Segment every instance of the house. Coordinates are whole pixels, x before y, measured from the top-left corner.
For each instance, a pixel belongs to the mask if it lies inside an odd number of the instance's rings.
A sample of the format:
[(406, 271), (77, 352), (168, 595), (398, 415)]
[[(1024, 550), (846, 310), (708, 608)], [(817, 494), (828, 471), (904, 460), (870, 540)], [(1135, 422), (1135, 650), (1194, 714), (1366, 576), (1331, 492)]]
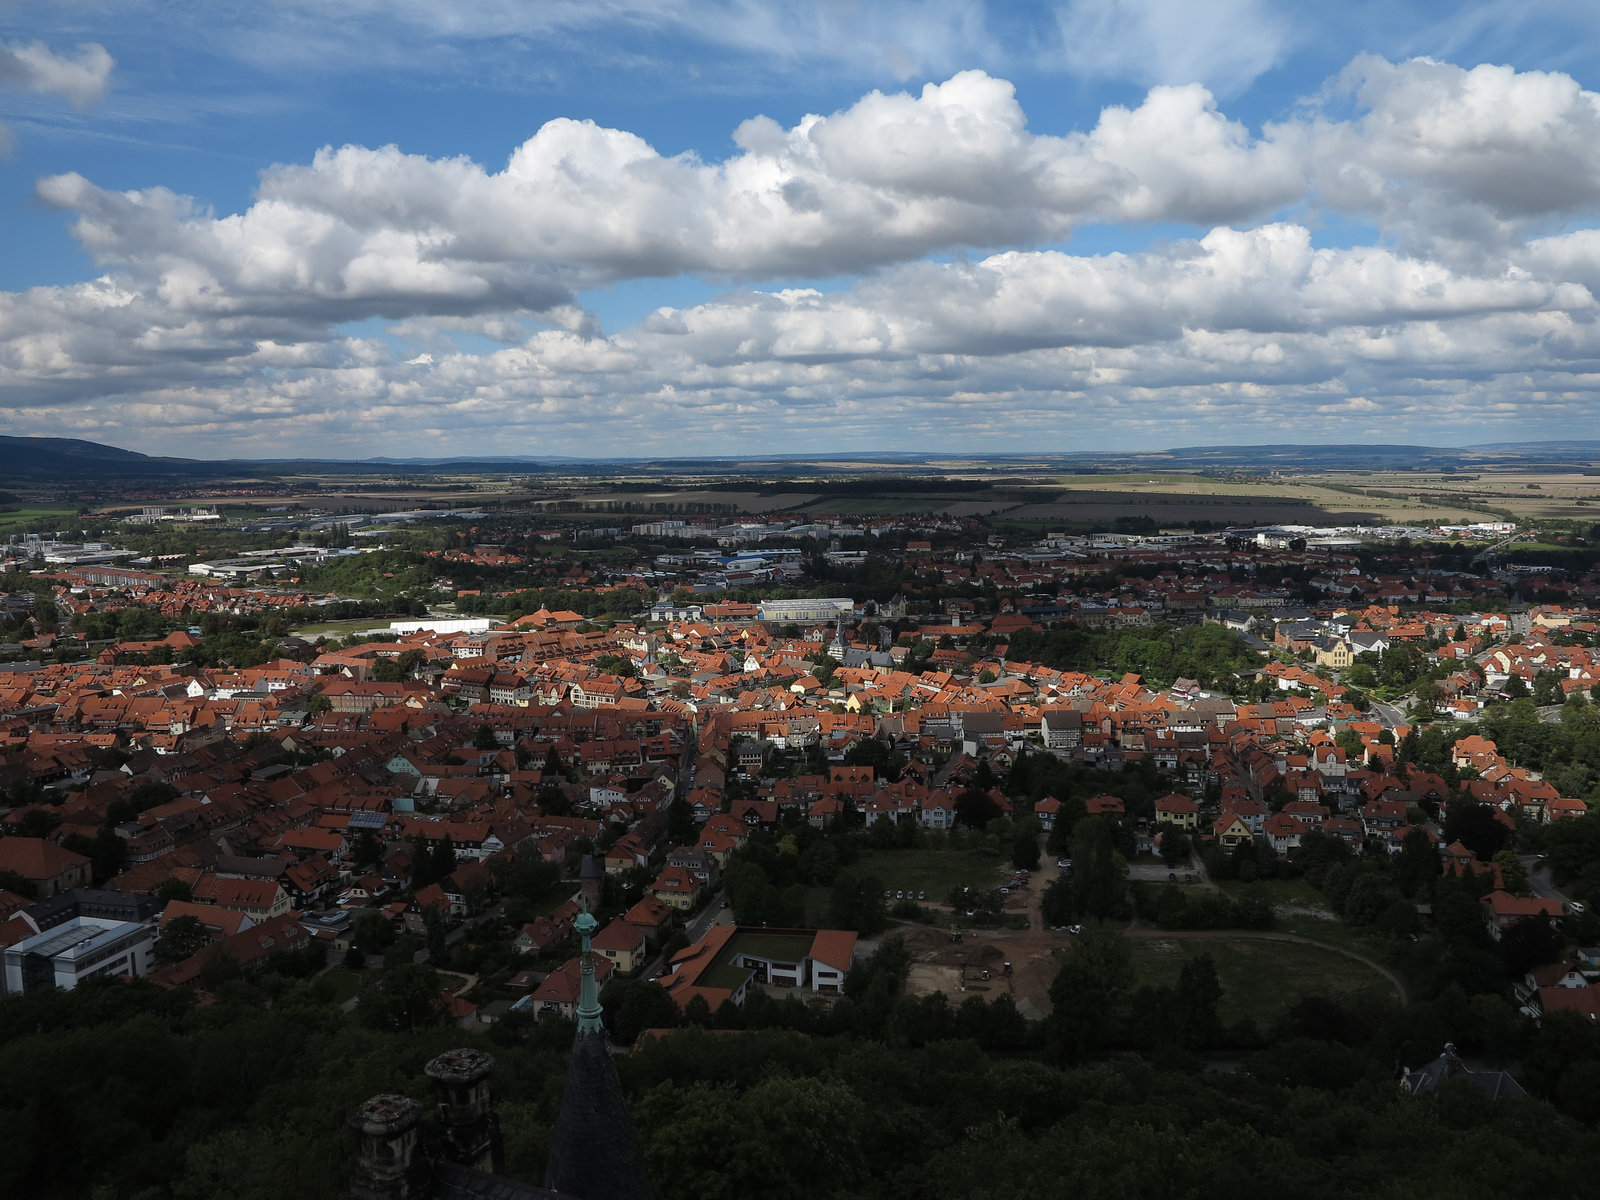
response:
[(697, 847), (680, 847), (672, 850), (667, 856), (666, 866), (681, 868), (689, 872), (700, 884), (703, 890), (712, 887), (720, 874), (720, 866), (716, 857), (710, 851)]
[(590, 941), (594, 953), (601, 955), (623, 974), (630, 974), (643, 965), (647, 951), (647, 942), (644, 930), (630, 924), (621, 918), (613, 920)]
[(1035, 803), (1033, 812), (1043, 830), (1048, 831), (1053, 830), (1060, 813), (1060, 800), (1052, 796), (1048, 796)]
[(241, 879), (221, 877), (208, 872), (199, 879), (193, 887), (193, 898), (196, 903), (214, 905), (222, 909), (247, 914), (256, 925), (291, 911), (291, 901), (289, 895), (275, 879)]
[(1199, 807), (1190, 797), (1175, 793), (1158, 798), (1154, 803), (1155, 813), (1157, 823), (1166, 823), (1186, 832), (1193, 832), (1199, 825)]
[[(530, 1006), (539, 1018), (558, 1017), (571, 1019), (575, 1017), (581, 990), (581, 959), (574, 956), (548, 975), (530, 995)], [(603, 986), (615, 968), (610, 960), (602, 957), (594, 957), (594, 978), (597, 986)]]
[(1408, 823), (1407, 805), (1401, 801), (1374, 799), (1367, 802), (1361, 810), (1361, 820), (1368, 837), (1375, 838), (1387, 836), (1392, 837)]
[(1299, 846), (1301, 839), (1308, 830), (1307, 825), (1295, 817), (1281, 812), (1272, 815), (1266, 821), (1264, 827), (1264, 835), (1275, 852), (1281, 856)]
[(1494, 890), (1481, 899), (1481, 903), (1491, 936), (1498, 941), (1504, 930), (1524, 919), (1542, 919), (1552, 924), (1563, 915), (1560, 901), (1541, 897), (1518, 897), (1501, 890)]
[(1070, 751), (1082, 745), (1083, 714), (1075, 709), (1053, 707), (1046, 710), (1041, 719), (1041, 734), (1046, 748), (1058, 751)]
[(1294, 800), (1285, 804), (1282, 809), (1282, 813), (1294, 817), (1310, 828), (1321, 829), (1330, 815), (1328, 808), (1322, 804), (1307, 800)]
[(183, 917), (191, 917), (198, 920), (209, 936), (215, 940), (235, 934), (249, 928), (253, 923), (246, 913), (221, 909), (214, 905), (200, 904), (179, 900), (168, 901), (159, 918), (158, 925), (163, 930), (173, 921)]
[(672, 907), (681, 911), (690, 911), (698, 904), (702, 889), (699, 880), (685, 868), (668, 866), (649, 887), (650, 894)]
[(91, 881), (91, 859), (43, 839), (13, 836), (0, 838), (0, 872), (14, 872), (33, 886), (37, 900), (45, 900), (71, 888), (87, 888)]
[(1566, 1012), (1577, 1014), (1591, 1024), (1600, 1024), (1600, 986), (1587, 984), (1576, 987), (1542, 987), (1537, 990), (1537, 1007), (1541, 1013)]
[(549, 914), (523, 926), (513, 943), (521, 954), (541, 953), (566, 940), (571, 934), (575, 921), (582, 910), (575, 899), (569, 899)]
[(1536, 1000), (1543, 989), (1580, 989), (1588, 986), (1588, 981), (1572, 959), (1568, 958), (1561, 961), (1536, 967), (1526, 972), (1523, 980), (1516, 988), (1518, 995), (1525, 1000)]
[(205, 964), (214, 957), (225, 956), (234, 960), (247, 972), (258, 970), (271, 958), (279, 954), (301, 950), (312, 944), (312, 934), (302, 926), (294, 913), (286, 913), (253, 925), (247, 929), (213, 943), (182, 962), (161, 969), (152, 974), (152, 980), (162, 986), (171, 987), (192, 983), (198, 978)]
[(1254, 835), (1250, 828), (1238, 814), (1230, 810), (1224, 810), (1213, 823), (1213, 835), (1224, 850), (1231, 851), (1240, 845), (1247, 844), (1253, 841)]
[(623, 915), (622, 920), (643, 931), (651, 942), (659, 945), (664, 939), (673, 919), (676, 910), (653, 895), (646, 895)]
[(1430, 1095), (1448, 1080), (1461, 1080), (1472, 1085), (1492, 1100), (1521, 1098), (1526, 1095), (1525, 1091), (1507, 1072), (1495, 1070), (1469, 1070), (1459, 1057), (1453, 1044), (1446, 1044), (1444, 1052), (1437, 1060), (1416, 1071), (1405, 1069), (1402, 1085), (1407, 1094), (1416, 1097)]

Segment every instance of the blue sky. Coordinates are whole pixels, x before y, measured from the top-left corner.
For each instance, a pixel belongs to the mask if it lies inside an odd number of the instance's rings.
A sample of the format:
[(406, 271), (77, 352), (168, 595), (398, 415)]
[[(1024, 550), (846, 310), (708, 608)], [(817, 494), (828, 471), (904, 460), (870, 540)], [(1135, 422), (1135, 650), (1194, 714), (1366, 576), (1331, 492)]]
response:
[(963, 2), (368, 0), (0, 0), (0, 432), (87, 437), (149, 452), (204, 455), (502, 453), (630, 454), (1128, 448), (1331, 439), (1451, 443), (1599, 435), (1594, 418), (1600, 266), (1600, 9), (1553, 3), (1303, 5), (1262, 0), (1074, 0), (1040, 5)]

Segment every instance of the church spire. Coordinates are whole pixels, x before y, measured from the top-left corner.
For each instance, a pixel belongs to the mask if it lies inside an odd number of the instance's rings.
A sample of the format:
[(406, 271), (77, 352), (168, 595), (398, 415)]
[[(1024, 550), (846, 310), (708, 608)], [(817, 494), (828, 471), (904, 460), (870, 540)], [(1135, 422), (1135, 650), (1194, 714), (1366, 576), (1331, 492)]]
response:
[(586, 896), (583, 901), (584, 910), (576, 921), (574, 927), (581, 937), (580, 992), (577, 1010), (578, 1024), (578, 1034), (603, 1034), (603, 1009), (599, 1000), (595, 977), (595, 970), (591, 947), (591, 938), (598, 928), (598, 921), (588, 912)]
[(605, 1032), (595, 979), (590, 940), (599, 923), (585, 908), (574, 924), (582, 939), (578, 1019), (561, 1106), (547, 1165), (545, 1188), (585, 1200), (651, 1200), (653, 1193), (645, 1179), (642, 1160)]

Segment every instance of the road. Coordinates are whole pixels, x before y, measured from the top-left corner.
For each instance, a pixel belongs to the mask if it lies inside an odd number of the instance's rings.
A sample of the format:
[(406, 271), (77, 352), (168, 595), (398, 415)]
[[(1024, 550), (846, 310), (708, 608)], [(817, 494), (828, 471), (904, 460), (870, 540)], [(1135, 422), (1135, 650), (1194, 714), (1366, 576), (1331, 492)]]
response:
[(1529, 887), (1536, 897), (1556, 900), (1562, 904), (1564, 912), (1570, 901), (1554, 887), (1549, 866), (1544, 864), (1539, 856), (1523, 855), (1519, 859), (1527, 871)]
[(1397, 725), (1410, 723), (1403, 708), (1398, 705), (1374, 700), (1371, 706), (1372, 711), (1378, 718), (1381, 724), (1386, 728), (1391, 729)]
[[(702, 940), (715, 924), (735, 924), (731, 909), (723, 907), (724, 899), (720, 891), (712, 891), (702, 910), (685, 925), (685, 933), (691, 946)], [(657, 955), (646, 961), (641, 972), (641, 977), (648, 980), (655, 979), (666, 971), (666, 962), (663, 956)]]

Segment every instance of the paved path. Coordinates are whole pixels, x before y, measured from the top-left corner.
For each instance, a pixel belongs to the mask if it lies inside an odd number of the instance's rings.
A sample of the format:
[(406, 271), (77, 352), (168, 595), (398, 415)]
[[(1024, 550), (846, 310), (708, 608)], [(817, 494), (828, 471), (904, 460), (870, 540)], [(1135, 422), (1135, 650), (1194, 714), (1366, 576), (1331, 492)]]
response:
[(1409, 1003), (1408, 991), (1402, 979), (1390, 969), (1371, 959), (1339, 946), (1295, 934), (1253, 930), (1185, 930), (1169, 931), (1139, 926), (1125, 930), (1128, 937), (1152, 939), (1156, 938), (1193, 939), (1213, 937), (1230, 937), (1305, 944), (1336, 953), (1361, 963), (1385, 977), (1394, 988), (1398, 998), (1403, 1005)]

